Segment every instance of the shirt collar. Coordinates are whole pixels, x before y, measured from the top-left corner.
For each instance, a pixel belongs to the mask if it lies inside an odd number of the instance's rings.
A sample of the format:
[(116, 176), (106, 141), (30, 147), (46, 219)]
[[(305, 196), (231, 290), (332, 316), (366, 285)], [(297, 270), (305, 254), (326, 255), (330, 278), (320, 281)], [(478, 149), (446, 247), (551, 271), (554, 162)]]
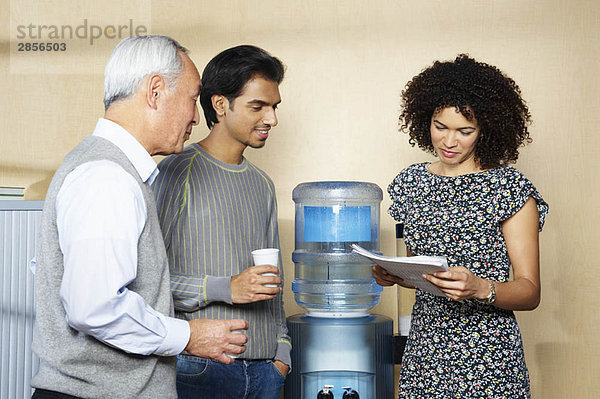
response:
[(95, 128), (93, 135), (99, 137), (106, 139), (118, 147), (127, 157), (133, 165), (138, 173), (142, 181), (152, 184), (159, 172), (156, 163), (146, 150), (126, 129), (114, 122), (100, 117)]

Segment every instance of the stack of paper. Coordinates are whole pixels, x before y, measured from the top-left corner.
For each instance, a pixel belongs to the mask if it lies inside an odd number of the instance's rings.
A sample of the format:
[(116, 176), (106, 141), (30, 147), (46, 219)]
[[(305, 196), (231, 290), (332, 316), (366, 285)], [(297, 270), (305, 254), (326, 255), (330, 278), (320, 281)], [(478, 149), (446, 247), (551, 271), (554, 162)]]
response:
[(445, 271), (449, 270), (446, 257), (430, 256), (390, 257), (381, 256), (363, 248), (355, 244), (352, 244), (353, 252), (369, 259), (383, 268), (389, 273), (399, 277), (409, 284), (438, 296), (445, 296), (442, 291), (423, 277), (422, 274), (432, 274), (439, 271)]
[(22, 200), (24, 196), (24, 192), (26, 190), (22, 187), (12, 187), (0, 186), (0, 200)]

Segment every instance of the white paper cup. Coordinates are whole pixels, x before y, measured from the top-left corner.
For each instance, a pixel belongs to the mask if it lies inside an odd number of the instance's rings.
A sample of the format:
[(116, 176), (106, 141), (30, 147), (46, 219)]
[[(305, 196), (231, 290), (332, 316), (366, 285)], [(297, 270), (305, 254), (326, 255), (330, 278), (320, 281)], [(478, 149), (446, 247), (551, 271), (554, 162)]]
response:
[[(253, 260), (255, 265), (271, 265), (278, 266), (279, 254), (279, 249), (273, 248), (265, 248), (252, 251)], [(263, 273), (262, 276), (277, 276), (277, 274), (273, 273)], [(264, 284), (265, 287), (278, 287), (278, 285), (272, 284)]]
[(255, 265), (271, 265), (278, 266), (279, 254), (279, 249), (273, 248), (263, 248), (265, 249), (260, 249), (252, 251), (253, 260)]
[[(224, 353), (231, 358), (235, 359), (239, 357), (242, 354), (238, 354)], [(245, 330), (233, 330), (230, 332), (235, 333), (244, 334), (245, 332)]]

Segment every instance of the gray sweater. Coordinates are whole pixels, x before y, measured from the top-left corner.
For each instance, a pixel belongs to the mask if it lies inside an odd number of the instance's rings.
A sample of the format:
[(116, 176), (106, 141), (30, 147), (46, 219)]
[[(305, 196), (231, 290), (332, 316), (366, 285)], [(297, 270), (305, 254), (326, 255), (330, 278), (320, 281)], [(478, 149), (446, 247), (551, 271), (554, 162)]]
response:
[[(240, 357), (247, 360), (272, 359), (291, 365), (291, 344), (288, 336), (282, 294), (271, 300), (245, 304), (232, 304), (230, 282), (231, 276), (236, 275), (253, 265), (251, 250), (270, 247), (280, 248), (277, 218), (277, 204), (273, 182), (265, 173), (244, 158), (240, 165), (229, 165), (213, 157), (195, 143), (184, 149), (182, 153), (169, 156), (159, 163), (160, 173), (154, 183), (158, 210), (171, 270), (171, 284), (177, 317), (187, 320), (199, 318), (222, 319), (242, 318), (248, 321), (246, 350)], [(283, 280), (283, 267), (280, 276)]]
[(35, 293), (36, 319), (34, 333), (33, 349), (40, 358), (40, 370), (31, 381), (33, 387), (51, 390), (86, 398), (175, 398), (175, 357), (145, 356), (125, 353), (71, 328), (65, 321), (65, 311), (60, 299), (59, 293), (63, 272), (63, 258), (59, 243), (56, 221), (55, 200), (66, 176), (78, 166), (87, 162), (99, 160), (109, 160), (118, 164), (139, 182), (147, 207), (146, 222), (138, 242), (138, 260), (137, 277), (127, 288), (139, 294), (155, 310), (166, 315), (173, 315), (173, 309), (169, 283), (169, 271), (152, 189), (140, 179), (134, 167), (120, 149), (106, 139), (92, 136), (86, 138), (66, 156), (64, 161), (57, 171), (50, 185), (44, 206), (39, 243), (36, 254), (37, 259)]

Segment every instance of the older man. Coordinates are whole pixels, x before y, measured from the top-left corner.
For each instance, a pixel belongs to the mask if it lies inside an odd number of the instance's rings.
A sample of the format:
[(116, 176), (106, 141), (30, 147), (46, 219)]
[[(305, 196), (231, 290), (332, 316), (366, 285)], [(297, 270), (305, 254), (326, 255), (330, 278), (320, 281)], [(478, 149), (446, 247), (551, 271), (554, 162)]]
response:
[(167, 260), (150, 184), (159, 173), (151, 155), (181, 152), (185, 141), (199, 120), (197, 104), (200, 88), (199, 73), (184, 48), (172, 39), (162, 36), (129, 37), (119, 43), (111, 55), (105, 70), (105, 116), (98, 121), (94, 132), (69, 153), (56, 173), (48, 190), (42, 218), (40, 244), (37, 250), (34, 350), (40, 358), (40, 370), (31, 383), (36, 389), (33, 398), (175, 398), (175, 355), (183, 351), (226, 363), (233, 362), (225, 353), (242, 353), (246, 339), (245, 334), (233, 334), (232, 330), (247, 329), (245, 320), (199, 320), (186, 321), (174, 318)]

